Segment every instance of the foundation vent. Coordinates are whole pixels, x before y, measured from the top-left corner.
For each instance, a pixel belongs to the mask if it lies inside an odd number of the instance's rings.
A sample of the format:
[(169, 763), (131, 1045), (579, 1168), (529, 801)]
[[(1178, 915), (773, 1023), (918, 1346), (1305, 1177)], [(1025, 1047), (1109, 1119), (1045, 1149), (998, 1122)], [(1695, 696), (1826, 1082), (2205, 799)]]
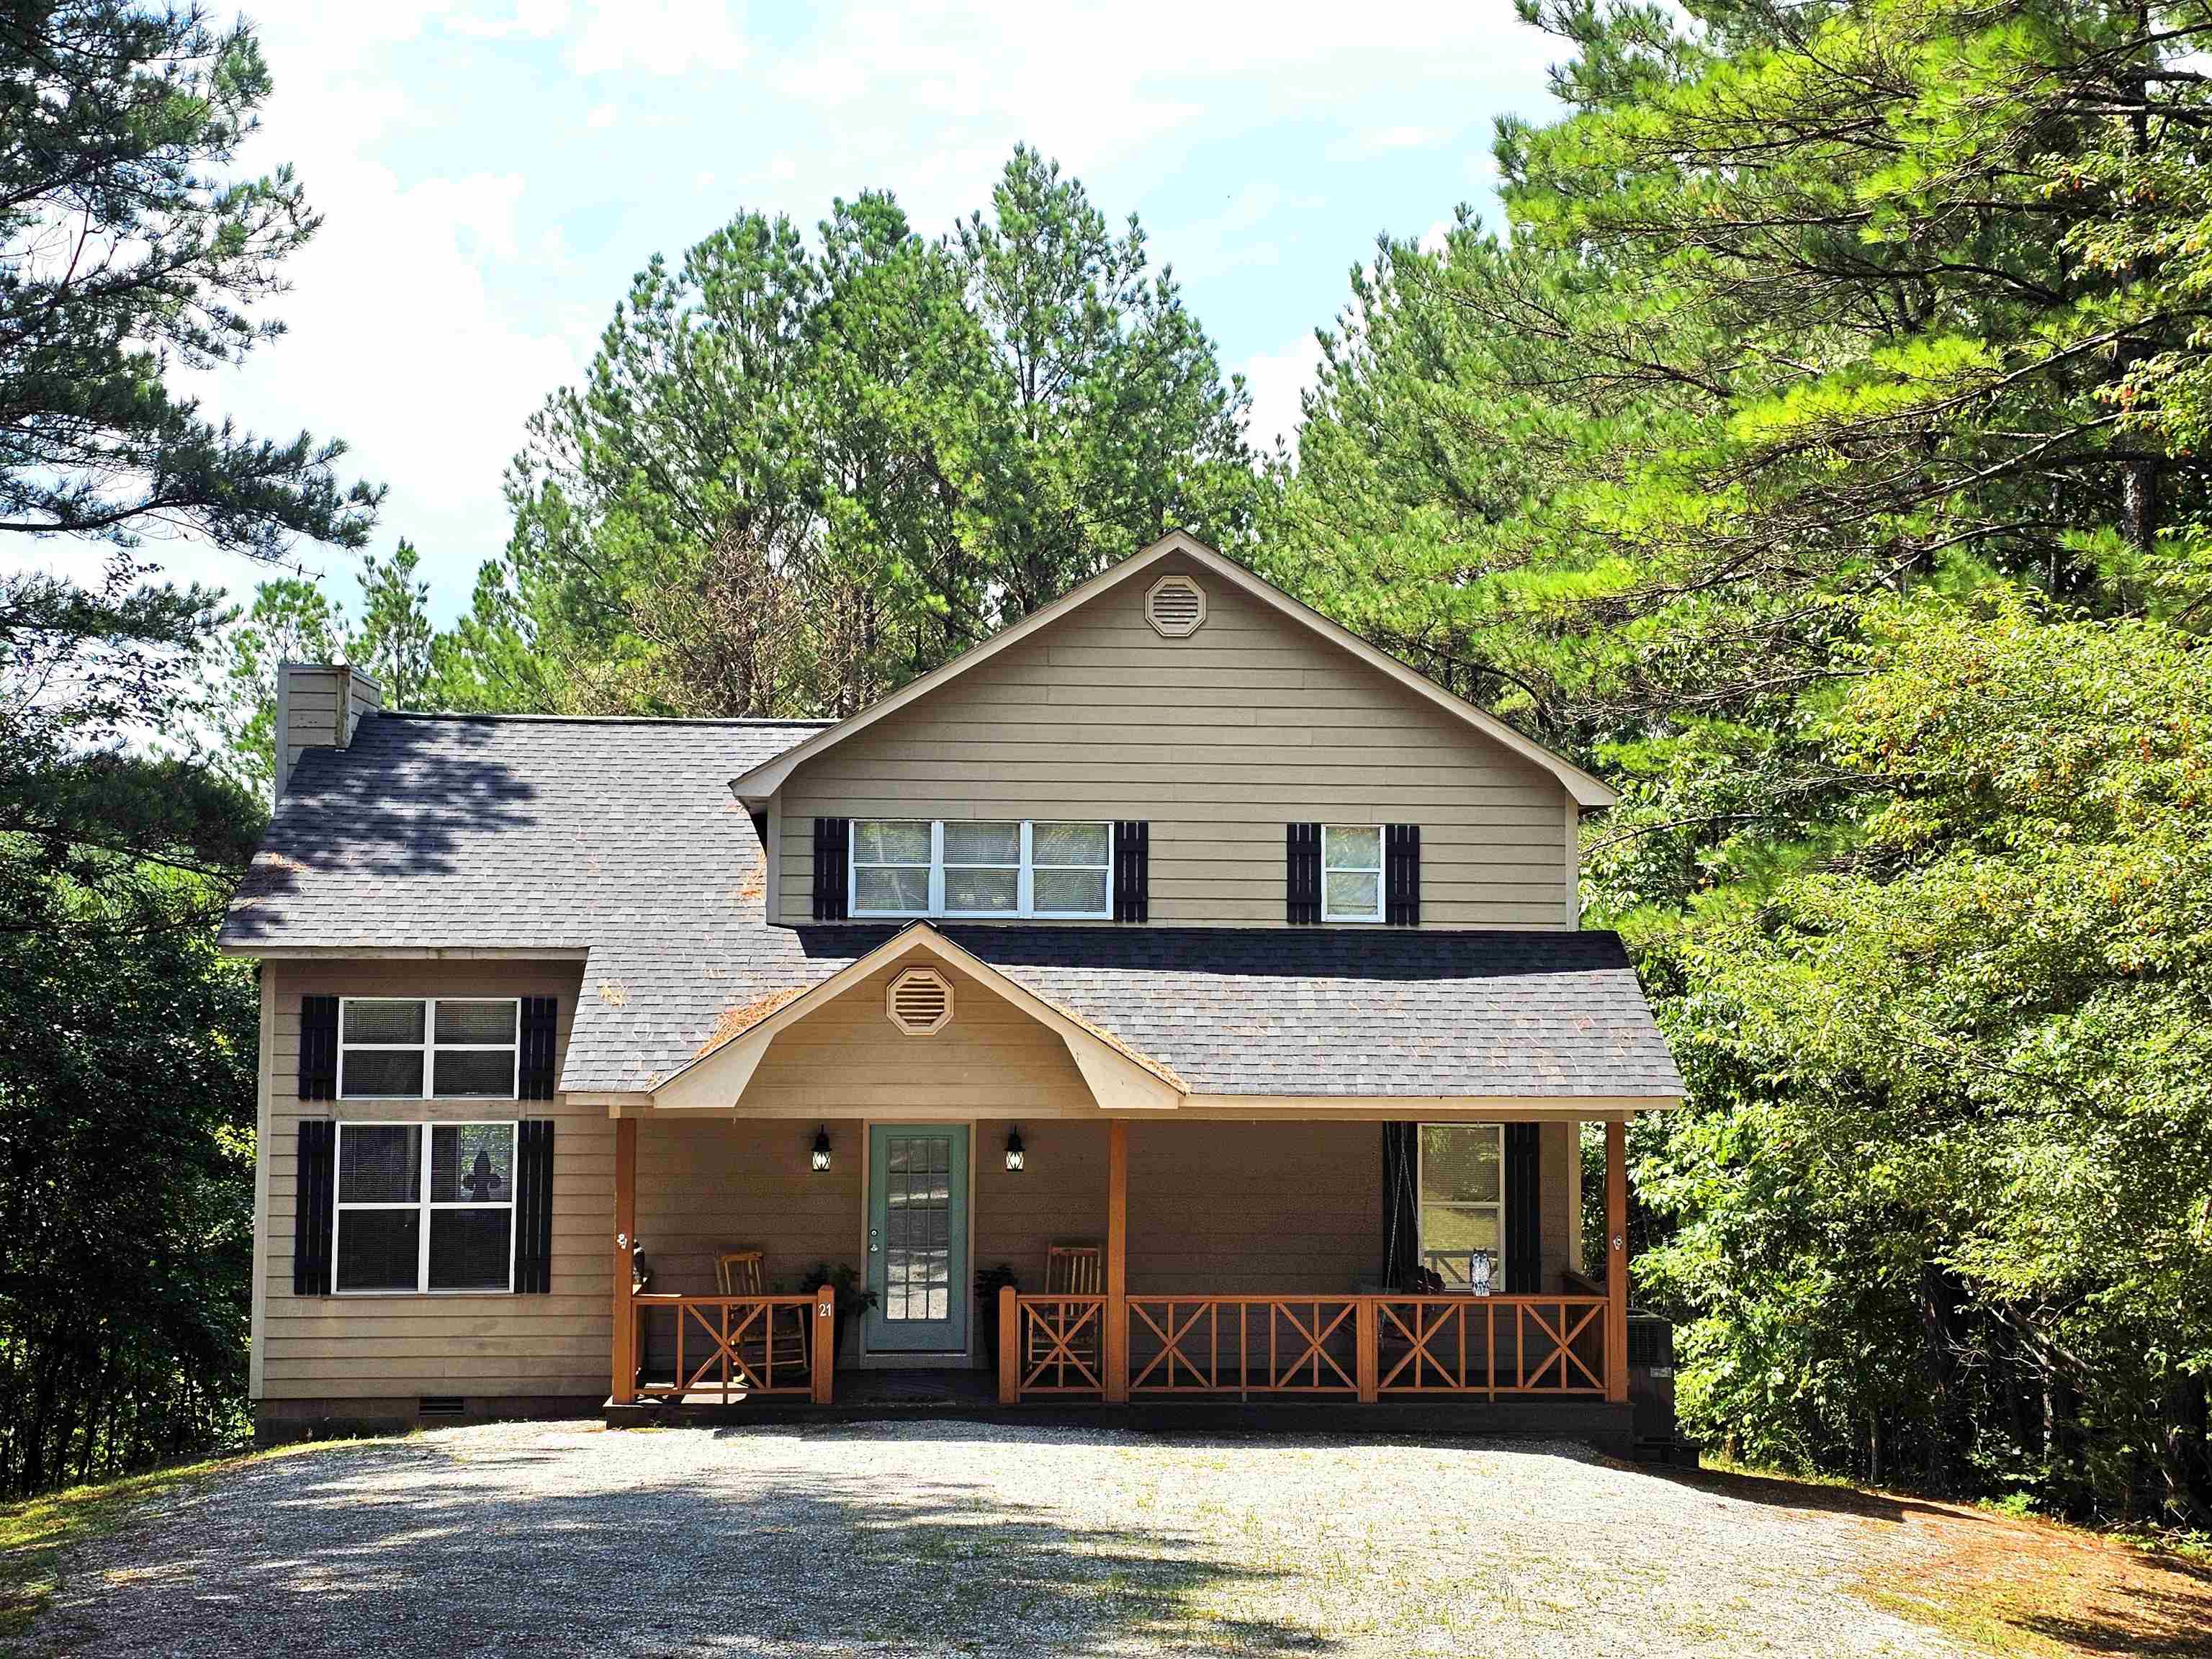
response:
[(1190, 577), (1170, 574), (1156, 581), (1146, 593), (1146, 618), (1156, 632), (1167, 638), (1185, 638), (1194, 633), (1206, 619), (1206, 604), (1205, 592)]
[(422, 1396), (418, 1401), (418, 1417), (425, 1419), (458, 1417), (464, 1415), (464, 1401), (461, 1396)]
[(952, 988), (938, 969), (917, 967), (901, 973), (891, 981), (887, 996), (887, 1012), (891, 1022), (908, 1036), (928, 1036), (943, 1029), (952, 1018)]

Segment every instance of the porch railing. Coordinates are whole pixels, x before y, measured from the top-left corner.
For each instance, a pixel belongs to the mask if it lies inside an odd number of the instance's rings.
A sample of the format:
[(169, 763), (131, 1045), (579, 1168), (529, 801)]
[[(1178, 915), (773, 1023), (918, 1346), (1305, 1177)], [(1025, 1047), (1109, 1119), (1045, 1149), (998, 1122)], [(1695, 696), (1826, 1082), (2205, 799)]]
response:
[(1358, 1335), (1363, 1298), (1354, 1296), (1240, 1296), (1127, 1297), (1132, 1394), (1236, 1394), (1360, 1395)]
[(1020, 1296), (1015, 1304), (1017, 1316), (1010, 1332), (1001, 1322), (1002, 1370), (1012, 1359), (1022, 1396), (1073, 1395), (1103, 1398), (1104, 1370), (1103, 1349), (1107, 1298), (1102, 1295)]
[(1600, 1296), (1443, 1296), (1377, 1297), (1378, 1340), (1377, 1392), (1381, 1395), (1553, 1395), (1604, 1396), (1606, 1299)]
[(827, 1286), (812, 1294), (728, 1297), (640, 1293), (632, 1296), (638, 1398), (728, 1403), (757, 1396), (809, 1399), (823, 1405), (834, 1401), (835, 1291)]
[[(1407, 1397), (1606, 1396), (1607, 1301), (1601, 1295), (1430, 1296), (1388, 1294), (1128, 1296), (1125, 1299), (1128, 1396), (1331, 1397), (1357, 1401)], [(1025, 1296), (1007, 1290), (1000, 1303), (1000, 1400), (1009, 1403), (1036, 1396), (1107, 1397), (1103, 1335), (1111, 1303), (1104, 1297)]]

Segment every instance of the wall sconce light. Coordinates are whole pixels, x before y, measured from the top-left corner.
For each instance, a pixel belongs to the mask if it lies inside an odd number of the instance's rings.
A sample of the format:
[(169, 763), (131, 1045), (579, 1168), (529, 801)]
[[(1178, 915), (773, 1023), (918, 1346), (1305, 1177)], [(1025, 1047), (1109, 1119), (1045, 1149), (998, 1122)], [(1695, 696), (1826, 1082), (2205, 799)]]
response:
[(1011, 1172), (1021, 1172), (1025, 1167), (1025, 1150), (1018, 1127), (1011, 1128), (1006, 1140), (1005, 1152), (1005, 1168)]
[(832, 1161), (831, 1145), (824, 1127), (818, 1128), (812, 1146), (811, 1158), (811, 1170), (816, 1172), (825, 1172), (830, 1169)]

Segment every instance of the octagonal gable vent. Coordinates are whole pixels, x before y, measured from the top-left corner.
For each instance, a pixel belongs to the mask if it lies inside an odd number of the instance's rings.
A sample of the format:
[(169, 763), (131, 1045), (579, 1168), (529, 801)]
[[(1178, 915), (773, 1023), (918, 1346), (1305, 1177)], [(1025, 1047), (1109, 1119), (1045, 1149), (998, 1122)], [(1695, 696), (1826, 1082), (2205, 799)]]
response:
[(909, 1036), (932, 1035), (944, 1028), (952, 1017), (952, 987), (936, 969), (917, 967), (900, 973), (891, 982), (887, 994), (887, 1012), (891, 1023)]
[(1205, 591), (1187, 575), (1167, 575), (1154, 583), (1146, 595), (1146, 617), (1155, 631), (1167, 638), (1185, 638), (1194, 633), (1206, 619), (1206, 604)]

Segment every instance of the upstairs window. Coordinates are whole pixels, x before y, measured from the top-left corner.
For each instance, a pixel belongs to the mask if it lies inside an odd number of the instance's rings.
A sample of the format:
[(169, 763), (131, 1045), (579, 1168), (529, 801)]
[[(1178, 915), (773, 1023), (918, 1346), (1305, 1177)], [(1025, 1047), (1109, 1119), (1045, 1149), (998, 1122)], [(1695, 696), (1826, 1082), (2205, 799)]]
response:
[(1377, 922), (1383, 921), (1383, 832), (1379, 826), (1322, 826), (1322, 918), (1325, 921)]
[(455, 1098), (514, 1099), (518, 1096), (520, 1000), (343, 998), (340, 1003), (337, 1094), (340, 1098)]
[(516, 1125), (511, 1121), (443, 1124), (339, 1122), (337, 1134), (332, 1288), (337, 1292), (393, 1293), (512, 1291), (514, 1282)]
[(1113, 833), (1108, 823), (1036, 823), (1029, 826), (1031, 858), (1031, 915), (1042, 917), (1104, 917), (1110, 913)]
[(1110, 823), (975, 820), (922, 821), (854, 819), (850, 835), (849, 913), (854, 918), (1060, 919), (1109, 920), (1112, 914), (1112, 831)]

